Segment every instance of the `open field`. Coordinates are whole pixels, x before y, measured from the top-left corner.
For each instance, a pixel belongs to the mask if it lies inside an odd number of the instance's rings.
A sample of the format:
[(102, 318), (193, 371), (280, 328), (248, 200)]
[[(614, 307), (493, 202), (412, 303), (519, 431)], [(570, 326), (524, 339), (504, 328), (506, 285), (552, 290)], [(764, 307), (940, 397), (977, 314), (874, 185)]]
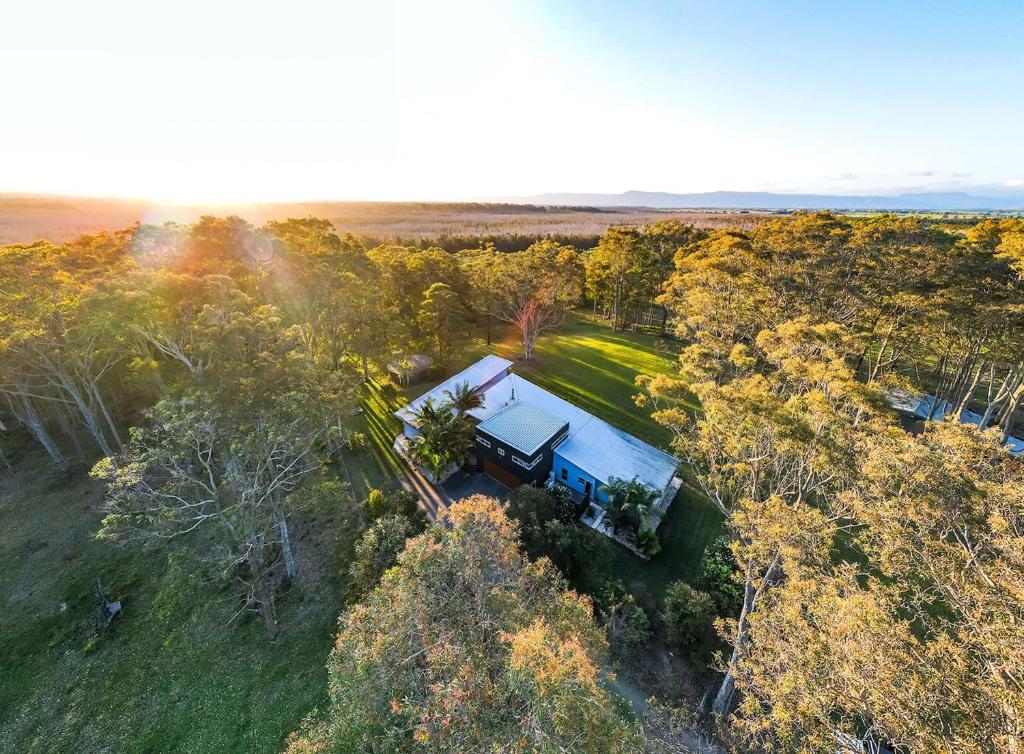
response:
[(293, 217), (317, 216), (329, 219), (339, 231), (381, 240), (399, 239), (412, 242), (425, 238), (437, 239), (470, 236), (533, 236), (547, 234), (582, 236), (600, 236), (610, 225), (639, 224), (675, 219), (706, 227), (750, 227), (769, 213), (730, 211), (608, 209), (553, 207), (508, 204), (323, 202), (204, 207), (155, 205), (137, 201), (54, 197), (27, 197), (0, 195), (0, 244), (39, 240), (63, 241), (83, 234), (141, 223), (190, 222), (205, 214), (236, 214), (256, 224)]
[[(7, 600), (0, 617), (0, 750), (26, 752), (90, 752), (105, 751), (273, 752), (281, 749), (285, 737), (326, 694), (325, 664), (339, 614), (345, 606), (344, 564), (355, 533), (346, 501), (298, 527), (297, 553), (304, 567), (277, 605), (283, 631), (275, 645), (267, 642), (259, 620), (245, 616), (231, 621), (238, 604), (231, 592), (196, 588), (191, 576), (162, 553), (121, 548), (93, 537), (101, 519), (99, 486), (81, 470), (64, 479), (51, 471), (41, 453), (27, 449), (13, 456), (18, 471), (0, 476), (0, 589)], [(535, 364), (517, 364), (516, 372), (649, 441), (663, 446), (668, 437), (630, 399), (636, 373), (673, 370), (671, 347), (652, 336), (613, 333), (606, 327), (578, 318), (539, 342)], [(692, 578), (706, 544), (720, 532), (721, 520), (708, 504), (684, 489), (663, 525), (663, 552), (648, 564), (615, 546), (605, 576), (618, 578), (652, 605), (674, 578)], [(367, 434), (368, 448), (349, 457), (346, 468), (358, 499), (371, 487), (395, 487), (404, 469), (391, 450), (391, 441), (400, 428), (390, 411), (373, 387), (368, 387), (362, 413), (352, 418), (352, 427)], [(98, 642), (91, 641), (96, 577), (124, 604), (124, 613)], [(492, 348), (478, 334), (468, 341), (452, 371), (491, 351), (515, 360), (519, 347), (515, 332), (497, 327)], [(430, 383), (420, 383), (404, 391), (410, 396), (424, 391)], [(205, 602), (194, 602), (193, 594), (207, 594)]]

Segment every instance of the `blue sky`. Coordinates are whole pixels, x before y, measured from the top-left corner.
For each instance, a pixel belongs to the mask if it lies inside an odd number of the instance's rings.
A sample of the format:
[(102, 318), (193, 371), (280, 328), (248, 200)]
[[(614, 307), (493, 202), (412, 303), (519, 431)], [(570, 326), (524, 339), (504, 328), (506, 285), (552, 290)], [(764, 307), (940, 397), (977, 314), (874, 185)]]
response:
[(162, 4), (108, 1), (89, 4), (69, 2), (12, 3), (0, 11), (5, 37), (0, 63), (6, 74), (0, 122), (0, 190), (152, 197), (172, 201), (245, 201), (299, 199), (463, 199), (564, 191), (662, 191), (757, 190), (867, 193), (909, 190), (968, 190), (977, 193), (1024, 193), (1024, 3), (627, 2), (439, 0), (435, 2), (182, 2)]

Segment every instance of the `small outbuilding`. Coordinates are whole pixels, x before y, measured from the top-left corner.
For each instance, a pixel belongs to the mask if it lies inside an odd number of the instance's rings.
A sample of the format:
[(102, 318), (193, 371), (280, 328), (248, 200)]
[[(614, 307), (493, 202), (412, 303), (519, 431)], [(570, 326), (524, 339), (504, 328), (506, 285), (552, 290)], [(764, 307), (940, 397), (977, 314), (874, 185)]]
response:
[(390, 361), (387, 365), (388, 372), (395, 376), (402, 385), (408, 385), (420, 379), (430, 368), (433, 364), (433, 359), (427, 355), (419, 354), (412, 354)]

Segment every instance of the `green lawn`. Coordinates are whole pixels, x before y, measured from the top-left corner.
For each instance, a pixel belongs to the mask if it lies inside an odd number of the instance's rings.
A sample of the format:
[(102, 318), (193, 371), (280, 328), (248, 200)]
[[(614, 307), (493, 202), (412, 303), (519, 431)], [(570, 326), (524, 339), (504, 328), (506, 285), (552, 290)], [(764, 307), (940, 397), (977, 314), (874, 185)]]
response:
[[(93, 538), (99, 526), (101, 489), (83, 472), (63, 478), (53, 473), (41, 453), (31, 450), (14, 457), (18, 472), (0, 472), (0, 591), (8, 602), (0, 617), (0, 752), (160, 752), (279, 752), (286, 736), (326, 696), (326, 662), (339, 613), (344, 609), (345, 582), (340, 572), (356, 528), (328, 515), (312, 523), (295, 544), (304, 570), (277, 605), (284, 632), (273, 646), (265, 640), (260, 622), (247, 617), (231, 622), (238, 605), (232, 593), (181, 578), (162, 553), (125, 549)], [(516, 372), (651, 443), (665, 447), (668, 437), (631, 399), (637, 373), (672, 372), (675, 358), (652, 335), (614, 334), (604, 326), (576, 317), (560, 331), (542, 336), (534, 363), (516, 363)], [(720, 531), (720, 516), (699, 496), (683, 491), (663, 524), (663, 552), (648, 563), (613, 545), (609, 570), (639, 594), (658, 601), (670, 580), (693, 577), (705, 545)], [(350, 418), (350, 427), (367, 435), (368, 447), (348, 458), (345, 469), (358, 498), (372, 487), (393, 488), (404, 472), (390, 445), (401, 427), (391, 411), (432, 385), (423, 383), (410, 387), (394, 405), (385, 405), (374, 386), (365, 386), (363, 412)], [(90, 642), (95, 580), (98, 576), (125, 608), (111, 630), (95, 646)], [(470, 340), (450, 366), (450, 374), (490, 351), (517, 360), (521, 350), (514, 331), (498, 327), (492, 348), (480, 336)]]

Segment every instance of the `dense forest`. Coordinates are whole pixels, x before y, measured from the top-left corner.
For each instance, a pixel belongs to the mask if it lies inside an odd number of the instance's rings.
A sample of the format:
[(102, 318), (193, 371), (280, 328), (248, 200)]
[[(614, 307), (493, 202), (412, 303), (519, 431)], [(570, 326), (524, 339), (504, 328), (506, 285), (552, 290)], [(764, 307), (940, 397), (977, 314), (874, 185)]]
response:
[[(674, 219), (611, 227), (590, 235), (478, 234), (451, 242), (396, 242), (339, 233), (329, 220), (310, 217), (251, 224), (237, 217), (203, 217), (191, 224), (140, 225), (61, 241), (0, 246), (0, 475), (48, 459), (58, 486), (87, 470), (104, 492), (97, 538), (106, 546), (176, 554), (174, 563), (203, 575), (201, 591), (228, 597), (237, 622), (252, 614), (272, 642), (284, 631), (276, 601), (308, 565), (295, 548), (295, 530), (345, 512), (354, 543), (332, 567), (343, 571), (349, 589), (330, 661), (325, 701), (280, 746), (294, 752), (405, 751), (667, 752), (696, 750), (695, 730), (706, 731), (709, 750), (772, 751), (1016, 752), (1024, 738), (1024, 464), (1005, 444), (1024, 432), (1024, 220), (959, 221), (887, 215), (851, 218), (819, 211), (764, 218), (747, 228), (701, 227)], [(726, 536), (701, 554), (699, 584), (676, 580), (653, 611), (620, 586), (591, 576), (597, 549), (555, 494), (525, 487), (504, 504), (479, 496), (455, 504), (443, 521), (427, 521), (412, 495), (378, 490), (357, 501), (344, 463), (367, 442), (348, 422), (362, 408), (366, 389), (400, 400), (403, 387), (386, 369), (414, 352), (431, 355), (435, 380), (447, 374), (474, 333), (489, 345), (512, 332), (522, 361), (535, 362), (539, 343), (575, 316), (598, 322), (617, 337), (650, 336), (673, 360), (671, 371), (638, 376), (632, 393), (603, 396), (610, 403), (636, 403), (665, 433), (690, 485), (722, 515)], [(704, 683), (701, 692), (631, 708), (620, 702), (606, 671), (655, 641), (686, 657)], [(925, 421), (896, 408), (900, 397), (929, 398)]]

